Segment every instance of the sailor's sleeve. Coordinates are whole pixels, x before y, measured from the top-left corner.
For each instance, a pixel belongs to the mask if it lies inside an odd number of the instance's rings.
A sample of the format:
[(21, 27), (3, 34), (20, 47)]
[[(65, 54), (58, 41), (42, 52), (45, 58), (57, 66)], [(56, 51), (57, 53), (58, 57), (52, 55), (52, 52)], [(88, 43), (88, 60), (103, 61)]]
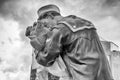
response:
[[(60, 31), (62, 30), (57, 29), (59, 30), (55, 29), (54, 34), (48, 45), (46, 47), (43, 54), (39, 54), (37, 58), (38, 63), (44, 66), (48, 66), (52, 65), (57, 57), (58, 57), (62, 50), (62, 42), (61, 42), (63, 37), (64, 37), (62, 32)], [(59, 26), (61, 26), (60, 24)]]

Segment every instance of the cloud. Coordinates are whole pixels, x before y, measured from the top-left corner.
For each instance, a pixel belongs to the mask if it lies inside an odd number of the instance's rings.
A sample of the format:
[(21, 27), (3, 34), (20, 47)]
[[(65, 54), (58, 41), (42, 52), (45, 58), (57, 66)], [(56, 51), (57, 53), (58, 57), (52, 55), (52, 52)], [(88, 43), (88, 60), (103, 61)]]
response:
[(95, 20), (95, 24), (98, 30), (97, 30), (99, 34), (103, 39), (104, 37), (104, 40), (108, 41), (112, 41), (113, 42), (119, 46), (120, 46), (120, 41), (119, 43), (120, 38), (120, 34), (119, 36), (120, 28), (119, 27), (120, 25), (119, 20), (112, 16), (109, 16), (105, 17), (96, 21)]
[(25, 31), (25, 29), (28, 25), (32, 25), (32, 24), (35, 19), (36, 13), (36, 9), (38, 8), (35, 8), (37, 4), (34, 0), (28, 1), (30, 0), (24, 0), (26, 1), (22, 0), (1, 0), (1, 1), (0, 5), (1, 3), (0, 10), (0, 17), (6, 19), (4, 20), (9, 20), (7, 19), (11, 20), (15, 20), (17, 23), (18, 21), (19, 27), (21, 30), (20, 34), (19, 35), (21, 36), (21, 40), (26, 41), (26, 39), (24, 35)]
[[(25, 20), (29, 18), (30, 20), (31, 15), (30, 17), (31, 11), (29, 10), (30, 8), (31, 3), (27, 1), (22, 2), (24, 1), (22, 0), (1, 0), (1, 7), (0, 5), (1, 9), (0, 7), (0, 13), (1, 17), (8, 19), (12, 19), (12, 18), (20, 23), (24, 24), (23, 23), (25, 24), (24, 21), (26, 22), (29, 20)], [(28, 4), (25, 6), (25, 5), (27, 2)]]
[(109, 6), (115, 6), (119, 4), (120, 2), (120, 0), (105, 0), (103, 5), (111, 7)]
[[(17, 79), (21, 80), (28, 80), (29, 76), (28, 76), (30, 71), (28, 70), (30, 70), (31, 58), (31, 50), (32, 50), (30, 46), (31, 45), (26, 44), (25, 45), (23, 41), (21, 41), (19, 34), (21, 30), (20, 31), (19, 26), (18, 22), (17, 22), (13, 20), (6, 20), (2, 18), (0, 18), (0, 23), (1, 21), (0, 28), (1, 28), (0, 33), (0, 42), (3, 44), (0, 44), (0, 57), (1, 55), (0, 60), (0, 80), (19, 80)], [(24, 78), (21, 79), (20, 75), (21, 76)]]

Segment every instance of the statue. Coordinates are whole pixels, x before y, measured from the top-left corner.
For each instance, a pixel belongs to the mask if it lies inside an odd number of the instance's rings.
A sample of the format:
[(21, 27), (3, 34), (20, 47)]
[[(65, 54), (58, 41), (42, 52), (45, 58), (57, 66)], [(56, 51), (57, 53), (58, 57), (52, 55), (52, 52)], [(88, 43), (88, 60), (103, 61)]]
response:
[[(43, 78), (38, 80), (113, 80), (111, 73), (110, 67), (106, 57), (102, 46), (100, 42), (98, 34), (97, 34), (95, 26), (89, 21), (81, 18), (74, 15), (70, 15), (65, 17), (61, 17), (59, 8), (55, 5), (48, 5), (41, 7), (38, 11), (39, 18), (35, 27), (27, 29), (30, 35), (29, 36), (27, 35), (31, 40), (30, 42), (32, 46), (36, 51), (36, 56), (35, 58), (37, 62), (38, 63), (43, 66), (44, 70), (47, 71), (45, 74), (47, 77), (47, 79)], [(32, 32), (31, 30), (32, 28)]]

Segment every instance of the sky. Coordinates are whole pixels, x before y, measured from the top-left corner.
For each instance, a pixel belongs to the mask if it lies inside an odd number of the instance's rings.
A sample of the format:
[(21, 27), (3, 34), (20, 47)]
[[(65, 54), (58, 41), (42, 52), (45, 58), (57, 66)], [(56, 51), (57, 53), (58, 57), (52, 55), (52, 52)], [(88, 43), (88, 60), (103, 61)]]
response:
[(60, 9), (63, 16), (71, 15), (75, 15), (79, 17), (81, 17), (90, 21), (94, 24), (100, 37), (101, 38), (107, 41), (111, 41), (120, 46), (120, 0), (0, 0), (0, 80), (29, 80), (30, 67), (31, 63), (32, 49), (29, 43), (29, 40), (26, 36), (25, 38), (25, 31), (26, 27), (32, 25), (34, 21), (36, 21), (38, 16), (37, 15), (37, 10), (42, 6), (49, 4), (53, 4), (57, 5)]

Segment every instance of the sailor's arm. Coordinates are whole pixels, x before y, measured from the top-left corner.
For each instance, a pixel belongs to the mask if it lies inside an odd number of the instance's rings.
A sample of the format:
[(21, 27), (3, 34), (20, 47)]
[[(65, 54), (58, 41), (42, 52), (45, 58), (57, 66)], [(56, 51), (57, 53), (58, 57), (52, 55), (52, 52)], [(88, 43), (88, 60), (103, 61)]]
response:
[[(62, 50), (62, 40), (65, 36), (66, 37), (64, 33), (63, 29), (54, 29), (53, 31), (54, 33), (49, 43), (47, 44), (43, 53), (39, 53), (37, 57), (36, 58), (39, 64), (43, 65), (44, 66), (48, 66), (52, 65), (57, 57), (58, 57)], [(59, 24), (61, 25), (57, 25), (60, 26), (65, 26), (63, 24)]]

